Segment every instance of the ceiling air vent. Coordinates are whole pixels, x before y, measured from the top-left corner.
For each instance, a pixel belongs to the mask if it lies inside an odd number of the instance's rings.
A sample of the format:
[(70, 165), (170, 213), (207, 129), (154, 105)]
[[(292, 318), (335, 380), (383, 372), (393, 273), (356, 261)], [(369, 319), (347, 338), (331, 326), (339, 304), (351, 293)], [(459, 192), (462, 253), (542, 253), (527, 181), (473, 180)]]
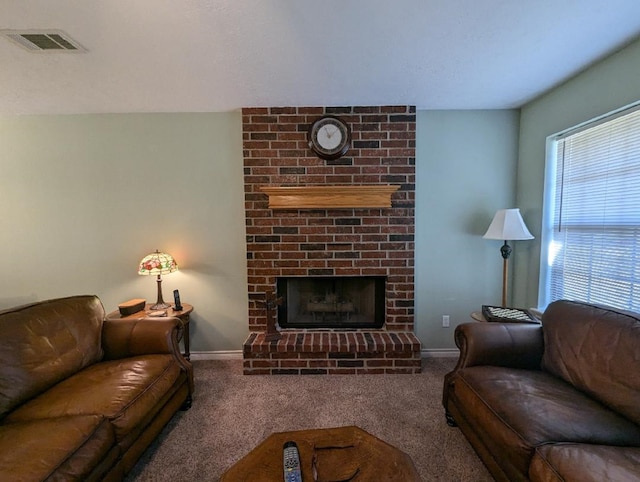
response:
[(29, 51), (40, 52), (76, 52), (74, 53), (86, 52), (86, 49), (64, 32), (60, 30), (26, 30), (22, 31), (14, 30), (0, 30), (1, 34)]

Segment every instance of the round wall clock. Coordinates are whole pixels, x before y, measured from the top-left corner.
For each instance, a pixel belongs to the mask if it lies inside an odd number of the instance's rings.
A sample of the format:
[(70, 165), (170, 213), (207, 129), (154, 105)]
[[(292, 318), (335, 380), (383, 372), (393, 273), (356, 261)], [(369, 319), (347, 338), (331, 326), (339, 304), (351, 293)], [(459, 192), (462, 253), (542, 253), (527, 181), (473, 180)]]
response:
[(314, 153), (322, 159), (331, 160), (337, 159), (343, 156), (348, 150), (350, 146), (350, 130), (347, 124), (337, 117), (328, 115), (319, 118), (311, 124), (309, 131), (309, 146)]

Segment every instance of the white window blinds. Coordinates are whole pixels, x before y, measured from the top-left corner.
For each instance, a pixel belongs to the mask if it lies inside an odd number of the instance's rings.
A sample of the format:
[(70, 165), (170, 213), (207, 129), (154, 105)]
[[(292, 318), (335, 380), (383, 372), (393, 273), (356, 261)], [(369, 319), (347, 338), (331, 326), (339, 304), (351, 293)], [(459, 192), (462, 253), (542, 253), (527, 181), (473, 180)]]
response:
[(568, 134), (556, 140), (556, 176), (551, 239), (549, 245), (548, 300), (569, 299), (603, 304), (640, 312), (640, 110), (635, 110)]

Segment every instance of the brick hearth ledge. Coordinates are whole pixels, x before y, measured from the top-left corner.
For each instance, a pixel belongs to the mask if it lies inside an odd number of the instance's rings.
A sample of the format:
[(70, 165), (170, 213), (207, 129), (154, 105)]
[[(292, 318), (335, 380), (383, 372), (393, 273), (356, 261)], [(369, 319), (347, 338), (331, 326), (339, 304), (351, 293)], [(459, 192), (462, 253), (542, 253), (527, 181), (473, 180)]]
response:
[(282, 330), (282, 339), (269, 342), (264, 340), (264, 333), (252, 332), (243, 344), (244, 374), (258, 374), (265, 375), (288, 374), (298, 375), (315, 374), (409, 374), (420, 373), (421, 366), (420, 342), (413, 332), (393, 332), (381, 330), (363, 331), (328, 331)]

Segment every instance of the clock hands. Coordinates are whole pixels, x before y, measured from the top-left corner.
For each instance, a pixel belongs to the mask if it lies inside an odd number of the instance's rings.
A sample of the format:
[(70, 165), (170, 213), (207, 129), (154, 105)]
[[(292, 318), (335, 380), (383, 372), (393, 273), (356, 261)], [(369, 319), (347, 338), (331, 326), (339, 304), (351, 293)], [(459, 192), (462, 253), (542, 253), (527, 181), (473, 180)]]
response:
[(324, 129), (326, 133), (328, 138), (330, 138), (339, 130), (336, 126), (332, 132), (329, 132), (329, 126), (328, 125), (324, 127)]

